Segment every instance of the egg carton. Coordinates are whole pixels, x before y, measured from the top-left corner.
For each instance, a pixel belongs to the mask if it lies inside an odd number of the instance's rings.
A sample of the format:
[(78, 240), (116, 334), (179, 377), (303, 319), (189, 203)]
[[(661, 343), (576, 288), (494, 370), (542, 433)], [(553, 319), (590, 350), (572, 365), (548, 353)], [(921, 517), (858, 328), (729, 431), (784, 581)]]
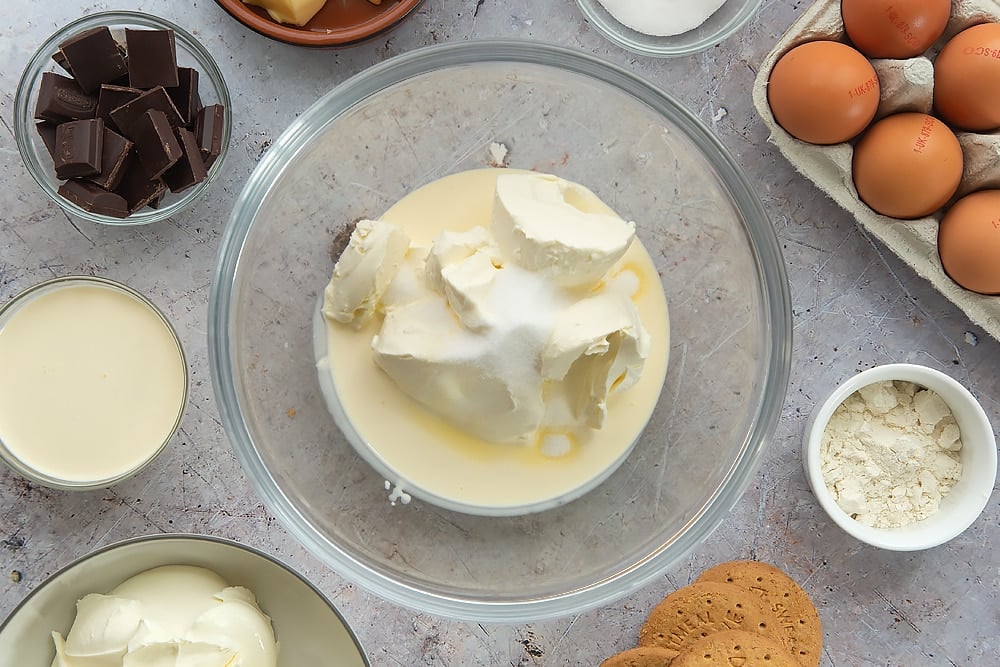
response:
[[(791, 137), (776, 121), (767, 102), (767, 83), (775, 63), (789, 50), (803, 43), (823, 39), (848, 42), (840, 10), (840, 0), (820, 0), (808, 8), (780, 39), (761, 64), (753, 89), (753, 102), (770, 133), (768, 140), (778, 148), (795, 168), (856, 218), (865, 230), (884, 244), (963, 311), (976, 324), (1000, 341), (1000, 296), (985, 296), (964, 289), (952, 281), (944, 271), (937, 252), (937, 233), (940, 213), (913, 220), (900, 220), (878, 214), (861, 201), (852, 180), (853, 142), (820, 147)], [(951, 17), (944, 36), (923, 55), (905, 60), (871, 60), (880, 80), (881, 98), (875, 119), (900, 111), (931, 112), (933, 91), (933, 57), (948, 40), (963, 29), (983, 22), (1000, 22), (1000, 2), (993, 0), (953, 0)], [(956, 197), (983, 188), (1000, 188), (1000, 133), (984, 134), (956, 132), (964, 154), (963, 177)]]

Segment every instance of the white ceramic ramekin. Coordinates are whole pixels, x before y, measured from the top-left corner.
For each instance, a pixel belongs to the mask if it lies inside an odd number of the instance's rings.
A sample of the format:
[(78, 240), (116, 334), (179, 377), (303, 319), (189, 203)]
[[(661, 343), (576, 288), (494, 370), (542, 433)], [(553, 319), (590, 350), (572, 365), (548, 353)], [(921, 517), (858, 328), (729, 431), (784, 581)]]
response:
[[(956, 380), (941, 372), (924, 366), (909, 364), (890, 364), (869, 369), (845, 381), (822, 403), (818, 404), (810, 417), (804, 432), (802, 458), (807, 478), (815, 496), (825, 511), (838, 526), (857, 539), (880, 548), (897, 551), (916, 551), (940, 545), (958, 536), (972, 524), (985, 508), (994, 487), (997, 471), (996, 439), (991, 425), (982, 407), (974, 396)], [(878, 528), (865, 525), (855, 520), (838, 506), (824, 481), (821, 469), (820, 450), (823, 434), (833, 413), (841, 403), (860, 388), (874, 383), (889, 380), (908, 381), (936, 392), (950, 407), (960, 428), (963, 445), (960, 455), (963, 473), (959, 481), (943, 499), (939, 510), (925, 519), (900, 528)]]

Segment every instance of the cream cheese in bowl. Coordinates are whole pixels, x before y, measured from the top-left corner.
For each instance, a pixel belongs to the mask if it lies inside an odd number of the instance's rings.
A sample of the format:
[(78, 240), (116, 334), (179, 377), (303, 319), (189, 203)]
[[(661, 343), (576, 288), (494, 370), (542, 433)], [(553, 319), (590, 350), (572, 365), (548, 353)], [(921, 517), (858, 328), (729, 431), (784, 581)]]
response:
[(498, 169), (464, 171), (432, 182), (398, 201), (379, 221), (359, 221), (325, 291), (322, 322), (317, 319), (316, 340), (321, 386), (336, 421), (362, 456), (397, 487), (448, 509), (483, 515), (512, 515), (552, 508), (575, 499), (604, 480), (627, 455), (646, 424), (661, 393), (669, 348), (667, 305), (650, 256), (634, 235), (634, 224), (621, 219), (588, 189), (555, 176)]
[(332, 602), (306, 578), (273, 556), (239, 543), (212, 536), (187, 534), (154, 534), (107, 545), (82, 556), (36, 584), (5, 620), (0, 618), (0, 665), (7, 667), (243, 667), (367, 667), (371, 664), (353, 631)]
[[(257, 167), (237, 201), (220, 252), (209, 308), (209, 351), (220, 414), (233, 448), (264, 501), (295, 538), (336, 571), (395, 603), (451, 618), (515, 623), (573, 613), (617, 598), (660, 576), (708, 535), (742, 494), (777, 421), (787, 381), (791, 323), (788, 288), (778, 246), (759, 200), (733, 160), (697, 118), (652, 84), (581, 52), (530, 42), (476, 41), (417, 50), (375, 66), (338, 87), (299, 117)], [(614, 287), (641, 298), (658, 294), (669, 306), (669, 343), (637, 307), (651, 343), (638, 384), (608, 394), (604, 433), (626, 402), (636, 400), (636, 434), (620, 430), (607, 448), (592, 448), (609, 458), (561, 489), (580, 494), (572, 501), (528, 513), (521, 496), (517, 515), (475, 515), (461, 497), (447, 509), (380, 467), (358, 455), (361, 437), (342, 426), (362, 419), (331, 419), (316, 364), (318, 307), (354, 220), (387, 221), (386, 212), (428, 184), (500, 162), (492, 143), (504, 144), (508, 168), (550, 174), (587, 187), (625, 220), (635, 221), (635, 234), (654, 267), (624, 270)], [(420, 403), (373, 366), (371, 345), (347, 324), (339, 331), (358, 343), (348, 362), (367, 365), (362, 375), (334, 385), (349, 400), (369, 403), (377, 429), (412, 423)], [(483, 459), (493, 458), (491, 485), (519, 492), (527, 485), (496, 452), (540, 458), (537, 446), (500, 442), (484, 448), (475, 441)], [(387, 393), (369, 390), (374, 377), (410, 402), (406, 414), (384, 407)], [(566, 471), (576, 463), (573, 441), (549, 443), (571, 450), (540, 464)], [(456, 485), (463, 472), (452, 458), (439, 458), (433, 473)], [(487, 202), (477, 215), (488, 222), (490, 198), (459, 187), (445, 200)], [(432, 456), (401, 438), (391, 445), (429, 469)], [(468, 269), (465, 295), (491, 270), (479, 257)], [(547, 479), (538, 502), (562, 500), (558, 479)], [(641, 405), (643, 381), (661, 385), (652, 410)], [(654, 355), (671, 358), (662, 384)], [(373, 251), (392, 253), (391, 234)], [(434, 446), (460, 451), (445, 437)], [(480, 499), (481, 507), (497, 508), (504, 503)], [(476, 296), (468, 301), (477, 308), (488, 303)]]
[(96, 277), (65, 277), (41, 283), (12, 299), (0, 313), (0, 455), (12, 468), (35, 481), (58, 488), (79, 489), (104, 487), (133, 474), (154, 458), (177, 429), (186, 399), (187, 377), (185, 360), (178, 338), (168, 321), (147, 299), (124, 285)]
[(218, 574), (206, 568), (189, 565), (165, 565), (142, 572), (123, 582), (108, 594), (91, 593), (78, 600), (75, 621), (65, 638), (56, 630), (52, 634), (57, 654), (52, 667), (73, 667), (77, 665), (152, 667), (167, 665), (178, 667), (205, 667), (239, 665), (243, 667), (276, 667), (277, 647), (270, 618), (260, 609), (253, 593), (245, 587), (231, 586)]

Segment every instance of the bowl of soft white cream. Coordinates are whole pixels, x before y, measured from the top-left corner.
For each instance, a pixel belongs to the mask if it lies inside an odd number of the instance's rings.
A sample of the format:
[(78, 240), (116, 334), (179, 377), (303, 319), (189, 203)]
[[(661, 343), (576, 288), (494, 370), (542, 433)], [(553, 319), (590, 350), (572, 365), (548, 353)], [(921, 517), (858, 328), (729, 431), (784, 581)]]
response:
[(393, 602), (442, 616), (500, 622), (559, 616), (609, 602), (653, 580), (707, 537), (739, 499), (777, 422), (788, 378), (791, 322), (787, 281), (772, 225), (738, 165), (701, 121), (664, 91), (624, 70), (576, 50), (522, 41), (475, 42), (420, 49), (377, 65), (331, 91), (298, 118), (256, 169), (236, 203), (225, 235), (209, 305), (209, 352), (222, 420), (237, 456), (266, 504), (292, 535), (335, 571)]
[(641, 55), (666, 58), (692, 55), (716, 46), (742, 28), (756, 14), (763, 0), (577, 0), (578, 6), (594, 28), (612, 42), (625, 49)]
[(819, 503), (837, 525), (858, 540), (887, 550), (912, 551), (935, 547), (957, 537), (974, 523), (989, 501), (997, 475), (996, 438), (984, 410), (970, 391), (943, 372), (920, 365), (899, 363), (874, 367), (845, 380), (813, 411), (803, 437), (803, 463), (808, 481)]
[(22, 667), (70, 667), (88, 665), (143, 667), (168, 664), (178, 666), (241, 665), (245, 667), (366, 667), (370, 664), (354, 634), (333, 604), (303, 577), (269, 555), (236, 542), (200, 535), (157, 535), (125, 541), (99, 549), (62, 568), (32, 591), (0, 626), (0, 664)]

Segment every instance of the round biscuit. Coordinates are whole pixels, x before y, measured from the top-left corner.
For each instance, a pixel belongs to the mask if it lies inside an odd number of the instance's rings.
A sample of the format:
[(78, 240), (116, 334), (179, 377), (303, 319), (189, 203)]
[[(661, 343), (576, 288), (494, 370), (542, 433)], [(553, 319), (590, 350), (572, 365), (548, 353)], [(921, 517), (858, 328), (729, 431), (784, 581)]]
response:
[(697, 580), (727, 583), (745, 588), (758, 595), (768, 613), (773, 617), (769, 624), (770, 630), (765, 633), (781, 642), (803, 667), (818, 667), (821, 657), (823, 634), (819, 614), (809, 596), (794, 580), (781, 570), (767, 563), (746, 560), (723, 563), (704, 571)]
[(621, 652), (610, 657), (600, 663), (600, 667), (668, 667), (679, 652), (667, 648), (654, 646), (646, 647), (637, 647)]
[(776, 640), (756, 633), (738, 630), (728, 630), (709, 635), (694, 643), (670, 663), (670, 667), (799, 667), (798, 661)]
[(698, 582), (682, 588), (666, 596), (651, 612), (640, 630), (639, 646), (660, 646), (680, 651), (704, 636), (725, 630), (738, 629), (756, 632), (767, 631), (767, 622), (757, 596), (747, 589), (730, 584), (715, 582)]

